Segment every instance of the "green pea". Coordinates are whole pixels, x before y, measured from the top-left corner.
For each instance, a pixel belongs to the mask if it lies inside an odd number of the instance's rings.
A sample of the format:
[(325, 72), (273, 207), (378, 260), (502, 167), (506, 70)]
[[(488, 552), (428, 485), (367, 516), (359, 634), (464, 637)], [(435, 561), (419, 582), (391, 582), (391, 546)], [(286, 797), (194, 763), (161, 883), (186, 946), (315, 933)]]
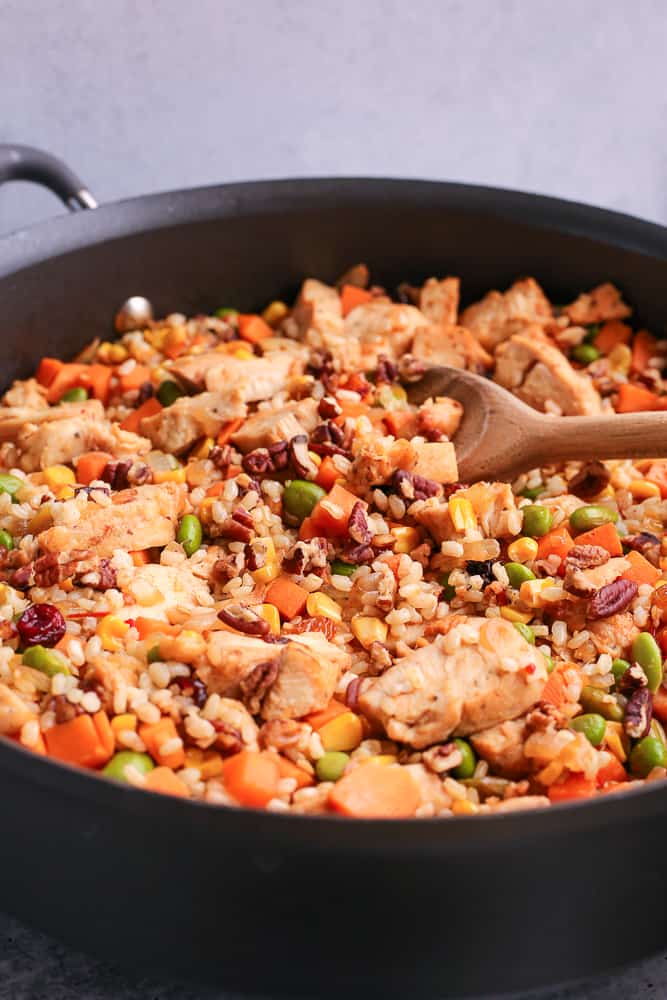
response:
[(629, 761), (631, 772), (637, 777), (646, 778), (654, 767), (667, 767), (667, 748), (657, 737), (649, 735), (638, 742), (631, 751)]
[(593, 342), (598, 335), (600, 331), (600, 324), (595, 323), (589, 325), (586, 334), (584, 338), (584, 343), (589, 344)]
[(0, 473), (0, 493), (8, 493), (14, 498), (17, 493), (25, 484), (24, 480), (10, 474), (4, 473)]
[(202, 541), (202, 526), (198, 516), (191, 514), (187, 514), (182, 518), (178, 528), (177, 539), (182, 545), (184, 550), (189, 558), (200, 548)]
[(165, 407), (169, 407), (179, 398), (185, 394), (182, 388), (173, 380), (164, 380), (159, 386), (156, 394), (159, 402)]
[(514, 622), (514, 627), (525, 640), (532, 645), (535, 645), (535, 635), (533, 629), (529, 625), (519, 622)]
[(330, 564), (330, 570), (332, 575), (339, 575), (348, 577), (353, 575), (357, 568), (355, 565), (347, 563), (338, 559), (333, 559)]
[(153, 762), (148, 754), (128, 751), (120, 751), (114, 755), (101, 772), (106, 776), (122, 782), (128, 782), (125, 772), (125, 768), (131, 766), (137, 770), (140, 774), (146, 774), (153, 770), (154, 766)]
[(60, 402), (81, 402), (86, 400), (89, 398), (88, 391), (86, 388), (79, 386), (80, 387), (75, 387), (68, 390), (60, 397)]
[(22, 660), (23, 664), (38, 670), (50, 677), (58, 673), (67, 674), (71, 673), (61, 654), (57, 651), (52, 649), (48, 649), (41, 645), (33, 645), (24, 650)]
[(12, 536), (9, 532), (4, 529), (0, 529), (0, 546), (1, 546), (8, 550), (12, 550), (14, 547), (14, 541)]
[(320, 781), (330, 781), (335, 782), (341, 777), (350, 758), (348, 754), (340, 751), (329, 751), (317, 760), (315, 767), (316, 775)]
[(460, 779), (467, 779), (472, 778), (476, 767), (477, 759), (474, 751), (469, 743), (465, 740), (457, 738), (453, 741), (461, 753), (462, 757), (462, 761), (452, 772), (455, 778)]
[(616, 682), (618, 682), (626, 671), (630, 667), (630, 663), (626, 660), (621, 658), (617, 658), (612, 661), (611, 670)]
[(584, 365), (588, 365), (595, 361), (601, 356), (601, 352), (591, 343), (582, 343), (574, 348), (571, 353), (574, 360)]
[(450, 573), (444, 573), (439, 577), (439, 582), (443, 589), (441, 597), (443, 601), (450, 602), (456, 595), (456, 589), (449, 582)]
[(575, 717), (570, 724), (572, 729), (583, 734), (594, 747), (599, 747), (604, 739), (606, 728), (606, 720), (600, 715), (596, 713), (588, 713)]
[(518, 589), (523, 582), (537, 579), (535, 575), (529, 568), (518, 562), (507, 562), (504, 567), (508, 575), (509, 581), (511, 586)]
[(570, 516), (569, 521), (572, 528), (577, 532), (584, 532), (608, 523), (616, 523), (618, 519), (618, 513), (603, 505), (585, 505), (574, 510)]
[(326, 494), (325, 490), (316, 484), (307, 480), (294, 479), (286, 487), (283, 494), (283, 504), (286, 511), (301, 523), (307, 517), (311, 514), (316, 505)]
[(662, 683), (663, 675), (662, 655), (659, 647), (652, 635), (647, 632), (641, 632), (635, 639), (631, 648), (632, 659), (640, 665), (646, 675), (650, 692), (655, 693)]
[(161, 661), (160, 649), (159, 644), (156, 644), (148, 651), (147, 656), (147, 661), (149, 664)]
[(543, 483), (540, 484), (534, 487), (530, 488), (525, 488), (520, 491), (519, 495), (523, 497), (528, 499), (535, 500), (539, 495), (545, 488)]
[(602, 689), (587, 685), (582, 690), (580, 698), (581, 703), (586, 712), (597, 713), (609, 721), (622, 722), (624, 718), (624, 707), (615, 695), (608, 693)]
[(546, 507), (539, 505), (529, 505), (522, 508), (523, 518), (523, 534), (536, 538), (544, 536), (551, 529), (553, 518), (551, 511)]
[(230, 307), (221, 307), (216, 310), (214, 315), (219, 318), (227, 320), (229, 322), (234, 320), (239, 316), (238, 310)]

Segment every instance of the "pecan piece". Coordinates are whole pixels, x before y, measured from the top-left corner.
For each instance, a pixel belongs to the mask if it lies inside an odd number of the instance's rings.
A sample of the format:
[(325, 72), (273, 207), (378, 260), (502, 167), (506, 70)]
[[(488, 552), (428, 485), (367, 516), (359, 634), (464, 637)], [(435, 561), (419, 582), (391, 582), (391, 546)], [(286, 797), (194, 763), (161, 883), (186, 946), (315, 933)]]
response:
[(567, 554), (565, 562), (565, 569), (578, 569), (580, 570), (592, 568), (602, 565), (609, 561), (610, 557), (609, 552), (600, 546), (592, 545), (575, 545)]
[(640, 687), (632, 694), (626, 706), (623, 724), (625, 733), (632, 739), (640, 739), (649, 734), (652, 717), (652, 698), (648, 687)]
[(588, 607), (588, 617), (595, 620), (605, 618), (624, 610), (630, 604), (637, 594), (639, 588), (635, 582), (622, 579), (618, 579), (603, 587), (590, 599)]
[(264, 697), (278, 676), (278, 663), (274, 660), (259, 663), (240, 683), (240, 687), (248, 708), (252, 714), (258, 714)]
[(218, 618), (224, 623), (240, 632), (251, 635), (264, 637), (270, 629), (269, 623), (265, 619), (261, 618), (250, 608), (244, 605), (231, 605), (226, 608), (221, 609), (218, 613)]
[(648, 686), (648, 681), (645, 673), (641, 666), (637, 663), (633, 663), (622, 675), (617, 682), (617, 690), (624, 695), (629, 696), (637, 690)]
[(216, 745), (225, 756), (229, 756), (240, 752), (243, 748), (243, 741), (241, 732), (236, 728), (221, 720), (217, 719), (212, 723), (216, 731)]
[(101, 478), (104, 482), (108, 483), (112, 489), (117, 490), (125, 489), (129, 487), (129, 474), (132, 464), (131, 460), (114, 460), (107, 463), (102, 473)]
[(318, 467), (309, 454), (308, 440), (308, 436), (304, 434), (299, 434), (290, 439), (288, 447), (289, 456), (298, 475), (305, 479), (314, 479), (317, 475), (318, 471)]
[(336, 399), (332, 396), (324, 396), (320, 401), (318, 407), (318, 413), (321, 418), (325, 420), (331, 420), (341, 415), (342, 409)]
[(361, 545), (368, 545), (371, 540), (371, 534), (365, 512), (364, 504), (360, 501), (356, 501), (351, 511), (348, 523), (348, 532), (351, 539)]
[(660, 538), (653, 534), (648, 532), (640, 532), (638, 535), (623, 537), (623, 543), (632, 550), (636, 551), (643, 555), (652, 565), (659, 567), (661, 543)]

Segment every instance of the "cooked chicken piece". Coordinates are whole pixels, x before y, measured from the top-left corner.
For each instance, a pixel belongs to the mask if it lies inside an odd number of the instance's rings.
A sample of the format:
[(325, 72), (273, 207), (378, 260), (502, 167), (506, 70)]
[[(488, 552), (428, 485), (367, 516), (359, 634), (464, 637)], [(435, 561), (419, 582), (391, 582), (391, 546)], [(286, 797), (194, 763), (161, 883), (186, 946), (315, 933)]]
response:
[(157, 564), (148, 564), (137, 567), (124, 567), (116, 570), (118, 587), (125, 593), (126, 603), (122, 613), (125, 618), (145, 617), (166, 621), (170, 621), (170, 611), (175, 608), (201, 607), (212, 604), (212, 598), (205, 582), (193, 575), (188, 562), (177, 566), (169, 566)]
[[(178, 359), (165, 365), (179, 380), (199, 391), (205, 389), (227, 396), (232, 388), (243, 402), (252, 402), (268, 399), (285, 388), (292, 374), (299, 374), (303, 365), (286, 351), (274, 352), (265, 357), (239, 358), (227, 352), (211, 351)], [(239, 342), (239, 348), (245, 346)]]
[(4, 683), (0, 683), (0, 734), (7, 735), (17, 733), (25, 723), (35, 718), (35, 711), (28, 706), (11, 688)]
[(309, 339), (313, 346), (318, 346), (318, 337), (321, 345), (330, 336), (337, 337), (343, 334), (343, 321), (341, 300), (337, 290), (315, 279), (305, 279), (290, 318), (290, 322), (300, 339)]
[(374, 368), (381, 354), (395, 360), (408, 351), (417, 332), (428, 327), (428, 322), (423, 314), (415, 306), (378, 301), (373, 301), (358, 306), (349, 313), (344, 322), (344, 334), (347, 339), (358, 343), (361, 354), (361, 364), (364, 369)]
[(420, 310), (432, 324), (439, 326), (451, 326), (457, 323), (460, 292), (460, 279), (456, 277), (448, 277), (444, 279), (429, 278), (423, 285), (420, 293), (419, 306)]
[(454, 446), (449, 442), (412, 442), (402, 438), (376, 437), (357, 438), (354, 444), (355, 456), (348, 479), (349, 489), (363, 496), (374, 486), (387, 483), (398, 469), (432, 480), (440, 484), (456, 481), (458, 474)]
[(318, 423), (317, 401), (309, 398), (296, 402), (292, 402), (283, 407), (273, 410), (261, 410), (249, 417), (230, 440), (244, 453), (284, 440), (289, 440), (297, 435), (310, 433)]
[(72, 525), (58, 525), (48, 529), (38, 536), (39, 545), (44, 552), (64, 553), (76, 550), (95, 550), (99, 556), (112, 556), (116, 549), (134, 551), (163, 546), (174, 540), (178, 518), (184, 507), (184, 489), (179, 484), (167, 483), (158, 486), (146, 485), (114, 493), (111, 504), (102, 506), (90, 501), (79, 521)]
[(592, 641), (598, 653), (607, 653), (614, 658), (625, 656), (640, 630), (635, 624), (633, 614), (626, 611), (595, 621), (585, 622), (586, 629), (591, 633)]
[(522, 777), (529, 768), (523, 752), (523, 747), (528, 731), (525, 719), (516, 719), (503, 722), (493, 727), (470, 736), (470, 741), (478, 755), (486, 761), (494, 774), (511, 779)]
[(465, 369), (479, 373), (488, 370), (492, 365), (492, 358), (468, 329), (462, 326), (449, 325), (440, 327), (432, 326), (421, 329), (416, 333), (411, 349), (411, 355), (431, 366), (446, 366)]
[(418, 788), (422, 805), (432, 805), (436, 812), (450, 807), (452, 803), (452, 798), (445, 788), (441, 779), (434, 773), (429, 771), (422, 763), (403, 765), (413, 779)]
[(33, 378), (23, 381), (18, 380), (14, 382), (9, 390), (4, 395), (0, 401), (0, 405), (4, 407), (26, 407), (39, 410), (46, 406), (46, 394), (47, 390), (42, 386)]
[(496, 346), (516, 332), (523, 326), (534, 324), (545, 325), (552, 317), (552, 307), (537, 282), (531, 277), (516, 282), (504, 293), (491, 291), (485, 295), (483, 299), (465, 309), (460, 318), (461, 324), (471, 330), (486, 350), (493, 351)]
[(204, 392), (191, 397), (182, 397), (152, 416), (143, 419), (140, 424), (140, 432), (150, 439), (154, 447), (167, 453), (178, 455), (188, 450), (199, 438), (207, 436), (215, 437), (225, 422), (247, 415), (247, 407), (243, 399), (242, 389), (228, 383), (226, 390), (218, 392)]
[(497, 348), (496, 357), (495, 381), (514, 392), (519, 398), (536, 409), (544, 411), (548, 402), (555, 403), (564, 415), (587, 415), (599, 413), (601, 406), (600, 396), (588, 377), (578, 374), (558, 348), (535, 336), (529, 330), (524, 334), (516, 335)]
[(431, 645), (419, 649), (397, 662), (360, 694), (359, 703), (363, 712), (382, 725), (390, 738), (420, 749), (447, 739), (450, 735), (468, 735), (521, 715), (539, 700), (548, 676), (545, 658), (519, 634), (512, 624), (502, 619), (471, 617), (465, 623), (456, 625), (444, 636), (437, 636)]
[[(521, 525), (521, 515), (516, 506), (516, 502), (510, 485), (498, 482), (492, 483), (480, 482), (464, 489), (458, 490), (453, 496), (470, 502), (480, 531), (486, 538), (501, 538), (514, 536), (519, 532)], [(416, 521), (424, 526), (438, 543), (460, 537), (461, 532), (452, 521), (448, 502), (444, 501), (440, 498), (431, 498), (420, 503), (413, 509), (413, 515)]]
[(430, 440), (438, 440), (442, 437), (452, 438), (458, 429), (463, 415), (463, 405), (456, 400), (446, 397), (436, 397), (435, 400), (428, 401), (419, 408), (417, 419), (417, 434), (425, 437)]
[(582, 596), (591, 596), (598, 590), (617, 579), (631, 566), (630, 562), (624, 558), (619, 557), (608, 559), (604, 564), (585, 569), (567, 568), (564, 584), (567, 590)]
[(573, 303), (565, 307), (564, 311), (572, 323), (584, 325), (603, 322), (616, 319), (622, 319), (630, 316), (632, 311), (622, 300), (620, 291), (611, 283), (605, 283), (596, 287), (588, 293), (581, 293)]
[(85, 412), (77, 416), (38, 423), (26, 423), (16, 437), (17, 461), (20, 468), (27, 472), (33, 472), (57, 464), (69, 464), (86, 451), (106, 451), (118, 458), (135, 457), (150, 451), (150, 441), (105, 420), (90, 419), (89, 413)]
[(14, 441), (27, 424), (38, 426), (47, 423), (69, 419), (76, 417), (90, 421), (105, 421), (104, 407), (100, 401), (94, 399), (71, 403), (61, 403), (56, 406), (50, 407), (43, 398), (37, 406), (30, 404), (11, 405), (0, 407), (0, 441)]
[(490, 804), (489, 809), (493, 812), (506, 813), (550, 807), (551, 803), (550, 799), (546, 796), (540, 795), (526, 795), (513, 798)]

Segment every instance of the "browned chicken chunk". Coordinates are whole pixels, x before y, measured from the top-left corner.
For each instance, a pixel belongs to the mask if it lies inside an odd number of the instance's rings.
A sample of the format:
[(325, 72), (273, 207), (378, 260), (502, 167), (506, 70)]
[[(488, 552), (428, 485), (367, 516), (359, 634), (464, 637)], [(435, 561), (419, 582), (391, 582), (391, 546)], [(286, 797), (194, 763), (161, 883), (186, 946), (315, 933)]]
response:
[(497, 348), (495, 381), (513, 392), (526, 403), (536, 409), (544, 411), (549, 403), (555, 404), (564, 415), (587, 415), (599, 413), (601, 405), (600, 397), (591, 380), (577, 373), (560, 350), (545, 340), (527, 333), (516, 335)]
[(493, 351), (496, 346), (526, 325), (535, 324), (545, 325), (552, 317), (552, 307), (537, 282), (530, 277), (516, 282), (504, 293), (491, 291), (481, 300), (465, 309), (461, 316), (461, 324), (471, 330), (486, 350)]

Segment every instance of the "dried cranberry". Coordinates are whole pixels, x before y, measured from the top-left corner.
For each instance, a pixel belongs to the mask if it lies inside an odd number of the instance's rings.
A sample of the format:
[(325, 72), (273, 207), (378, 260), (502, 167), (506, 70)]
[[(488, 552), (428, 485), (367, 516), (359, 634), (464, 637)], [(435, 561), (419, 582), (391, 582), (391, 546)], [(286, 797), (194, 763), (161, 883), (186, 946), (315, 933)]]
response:
[(65, 621), (60, 611), (55, 606), (45, 603), (32, 605), (22, 614), (17, 623), (17, 627), (22, 641), (27, 645), (41, 645), (49, 647), (53, 646), (64, 636), (66, 629)]

